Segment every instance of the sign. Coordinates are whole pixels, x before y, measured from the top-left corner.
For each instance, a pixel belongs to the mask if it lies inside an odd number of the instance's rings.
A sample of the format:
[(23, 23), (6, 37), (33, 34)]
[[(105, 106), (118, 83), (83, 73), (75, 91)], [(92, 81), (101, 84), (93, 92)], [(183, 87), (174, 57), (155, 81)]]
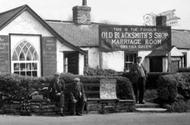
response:
[(128, 51), (149, 50), (158, 49), (162, 50), (166, 50), (170, 49), (171, 43), (171, 27), (166, 27), (146, 26), (130, 26), (112, 25), (100, 25), (99, 28), (99, 33), (100, 49), (103, 51), (119, 51), (123, 50)]
[(116, 92), (116, 79), (101, 79), (100, 82), (100, 99), (117, 99)]
[(172, 10), (165, 11), (163, 12), (158, 14), (150, 13), (143, 16), (144, 24), (144, 25), (151, 26), (156, 25), (156, 16), (166, 16), (166, 20), (167, 18), (166, 22), (167, 26), (176, 26), (174, 25), (178, 24), (180, 18), (175, 15), (175, 11), (177, 10), (174, 9)]

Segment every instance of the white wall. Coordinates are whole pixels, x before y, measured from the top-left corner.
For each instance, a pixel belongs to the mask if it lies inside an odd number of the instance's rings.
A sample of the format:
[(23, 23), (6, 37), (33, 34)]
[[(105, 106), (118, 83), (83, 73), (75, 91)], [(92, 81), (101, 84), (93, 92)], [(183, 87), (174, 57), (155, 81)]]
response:
[(49, 32), (46, 28), (41, 25), (29, 12), (25, 11), (10, 23), (3, 29), (0, 32), (1, 35), (8, 35), (9, 33), (24, 34), (41, 34), (43, 36), (52, 36), (51, 32), (50, 34)]
[(88, 51), (88, 61), (89, 67), (94, 68), (96, 68), (100, 66), (99, 63), (99, 57), (100, 51), (99, 53), (99, 48), (95, 47), (90, 47), (92, 48), (88, 47), (90, 48), (80, 48), (86, 51)]
[(103, 52), (102, 55), (102, 68), (105, 69), (112, 69), (119, 72), (123, 72), (124, 70), (124, 51), (117, 51), (113, 52), (106, 52), (108, 53)]
[[(28, 35), (29, 34), (35, 35), (34, 34), (40, 35), (43, 37), (53, 37), (53, 35), (40, 23), (32, 16), (29, 12), (25, 11), (10, 23), (4, 28), (0, 31), (0, 34), (3, 35), (9, 35), (10, 33), (15, 34), (22, 34), (22, 37), (22, 39), (28, 39), (29, 36)], [(64, 71), (63, 67), (64, 61), (63, 63), (64, 56), (63, 51), (72, 51), (74, 50), (62, 44), (58, 41), (57, 42), (57, 72), (61, 73), (62, 72)], [(11, 42), (11, 48), (12, 48), (14, 48), (17, 43), (18, 42), (22, 40), (16, 38), (15, 38), (10, 39), (14, 41), (15, 42)], [(37, 41), (37, 43), (32, 43), (34, 42), (30, 43), (36, 48), (39, 53), (40, 51), (40, 41)], [(30, 40), (30, 41), (34, 41), (35, 40)], [(12, 49), (11, 49), (11, 53), (12, 53)], [(27, 35), (24, 35), (23, 34), (27, 34)], [(35, 39), (35, 37), (33, 38)], [(13, 40), (14, 39), (16, 40)]]
[(137, 53), (139, 54), (137, 55), (142, 57), (142, 63), (148, 73), (150, 70), (150, 62), (149, 58), (145, 57), (149, 55), (152, 51), (140, 51)]
[(84, 55), (83, 55), (79, 53), (79, 75), (83, 75), (84, 73)]
[(190, 67), (190, 50), (184, 49), (179, 49), (179, 51), (187, 53), (187, 67)]
[(64, 72), (64, 51), (72, 51), (74, 50), (62, 44), (57, 40), (57, 72), (60, 73)]

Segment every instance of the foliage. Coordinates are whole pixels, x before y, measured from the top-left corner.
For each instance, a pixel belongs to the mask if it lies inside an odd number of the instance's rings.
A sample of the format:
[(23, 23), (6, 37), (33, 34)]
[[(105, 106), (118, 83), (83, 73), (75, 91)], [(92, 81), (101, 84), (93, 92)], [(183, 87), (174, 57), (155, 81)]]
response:
[(94, 69), (94, 68), (87, 67), (86, 69), (85, 67), (84, 74), (84, 75), (89, 76), (111, 76), (119, 74), (115, 71), (111, 69), (104, 69), (98, 68)]
[(159, 99), (163, 102), (169, 102), (169, 103), (174, 101), (176, 97), (178, 92), (177, 91), (177, 82), (174, 76), (172, 75), (164, 75), (160, 77), (158, 81), (159, 85), (158, 90), (157, 88), (158, 94)]
[(186, 112), (188, 110), (188, 106), (186, 102), (183, 100), (178, 100), (180, 101), (176, 101), (170, 105), (168, 105), (170, 104), (166, 105), (166, 109), (167, 108), (169, 112)]
[(177, 74), (164, 75), (160, 77), (159, 76), (158, 85), (159, 83), (158, 92), (159, 103), (164, 104), (162, 105), (167, 105), (166, 108), (168, 108), (168, 111), (173, 112), (184, 112), (188, 110), (190, 106), (189, 105), (190, 93), (190, 73), (175, 73)]
[(190, 67), (186, 67), (188, 68), (180, 68), (179, 67), (178, 72), (190, 72)]

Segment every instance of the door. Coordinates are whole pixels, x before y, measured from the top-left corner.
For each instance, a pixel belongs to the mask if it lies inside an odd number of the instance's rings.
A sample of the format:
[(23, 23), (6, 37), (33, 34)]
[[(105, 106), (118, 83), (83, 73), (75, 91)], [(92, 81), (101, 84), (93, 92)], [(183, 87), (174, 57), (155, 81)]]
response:
[(162, 57), (150, 57), (150, 72), (162, 72), (162, 66), (163, 68), (162, 63)]
[(172, 66), (171, 71), (172, 72), (177, 72), (179, 68), (179, 62), (180, 61), (176, 60), (171, 62), (171, 68)]
[(64, 71), (67, 72), (74, 74), (78, 74), (79, 72), (79, 53), (77, 52), (66, 52), (64, 58)]

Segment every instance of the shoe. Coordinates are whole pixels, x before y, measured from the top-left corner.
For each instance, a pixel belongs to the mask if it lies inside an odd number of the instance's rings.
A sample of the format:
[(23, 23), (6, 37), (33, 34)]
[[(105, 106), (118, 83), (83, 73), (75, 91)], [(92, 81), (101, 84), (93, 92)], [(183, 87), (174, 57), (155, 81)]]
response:
[(75, 114), (78, 116), (82, 116), (82, 114), (80, 113)]
[(60, 116), (64, 116), (64, 113), (60, 113)]
[(141, 102), (138, 103), (140, 104), (145, 104), (145, 102), (143, 101)]

